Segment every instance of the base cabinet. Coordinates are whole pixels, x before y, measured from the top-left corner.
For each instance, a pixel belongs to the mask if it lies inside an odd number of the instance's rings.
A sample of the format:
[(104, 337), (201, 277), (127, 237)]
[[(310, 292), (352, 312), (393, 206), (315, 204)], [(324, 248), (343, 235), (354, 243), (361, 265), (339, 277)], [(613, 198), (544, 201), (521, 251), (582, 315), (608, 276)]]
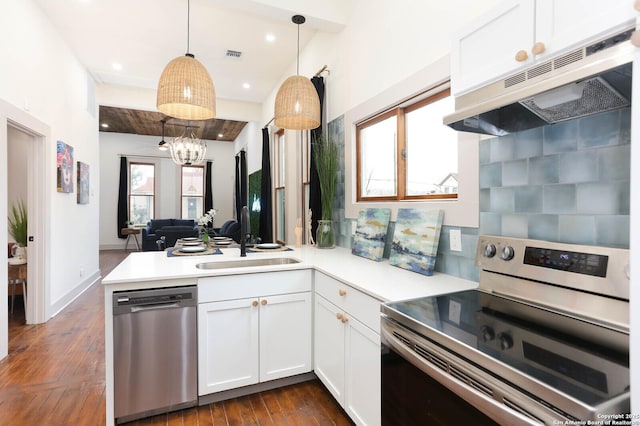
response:
[(380, 425), (381, 382), (380, 377), (380, 339), (379, 335), (350, 314), (317, 293), (315, 297), (315, 358), (315, 373), (356, 424), (361, 425)]
[[(205, 297), (198, 306), (198, 392), (200, 396), (312, 371), (312, 300), (310, 271), (295, 271), (295, 273), (269, 273), (208, 279), (199, 284), (206, 288)], [(280, 294), (275, 293), (294, 290), (303, 291)], [(218, 281), (222, 281), (223, 285), (218, 285)]]

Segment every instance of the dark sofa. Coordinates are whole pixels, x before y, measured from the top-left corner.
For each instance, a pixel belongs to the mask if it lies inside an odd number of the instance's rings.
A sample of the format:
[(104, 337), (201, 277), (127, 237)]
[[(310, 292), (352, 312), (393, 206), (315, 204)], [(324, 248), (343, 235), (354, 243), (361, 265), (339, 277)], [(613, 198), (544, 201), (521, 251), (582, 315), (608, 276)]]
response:
[(197, 223), (192, 219), (152, 219), (147, 222), (146, 227), (142, 229), (142, 247), (143, 251), (155, 251), (159, 249), (156, 241), (164, 237), (166, 247), (170, 247), (174, 246), (177, 239), (187, 237), (194, 237), (198, 236), (199, 232)]
[(240, 243), (241, 229), (240, 224), (234, 220), (227, 220), (216, 233), (218, 235), (232, 238), (235, 242)]

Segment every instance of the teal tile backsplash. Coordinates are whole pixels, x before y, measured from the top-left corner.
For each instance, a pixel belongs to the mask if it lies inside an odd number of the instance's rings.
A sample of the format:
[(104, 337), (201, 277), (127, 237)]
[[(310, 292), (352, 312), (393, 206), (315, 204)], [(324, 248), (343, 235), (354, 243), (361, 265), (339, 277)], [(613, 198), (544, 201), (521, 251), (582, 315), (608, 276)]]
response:
[(625, 248), (629, 247), (630, 171), (630, 109), (626, 108), (511, 135), (483, 140), (480, 147), (480, 234), (493, 233), (506, 236)]
[[(435, 270), (475, 281), (479, 280), (479, 271), (474, 265), (476, 248), (479, 235), (486, 234), (623, 248), (629, 248), (630, 172), (630, 109), (627, 108), (500, 137), (481, 140), (479, 150), (479, 209), (480, 229), (442, 226)], [(334, 217), (337, 222), (338, 246), (351, 248), (351, 219), (344, 217), (344, 164), (341, 164), (337, 187)], [(329, 123), (329, 131), (344, 153), (344, 127), (343, 116)], [(462, 252), (449, 251), (449, 233), (450, 229), (460, 229), (462, 234)], [(387, 259), (395, 223), (390, 222), (384, 255)]]

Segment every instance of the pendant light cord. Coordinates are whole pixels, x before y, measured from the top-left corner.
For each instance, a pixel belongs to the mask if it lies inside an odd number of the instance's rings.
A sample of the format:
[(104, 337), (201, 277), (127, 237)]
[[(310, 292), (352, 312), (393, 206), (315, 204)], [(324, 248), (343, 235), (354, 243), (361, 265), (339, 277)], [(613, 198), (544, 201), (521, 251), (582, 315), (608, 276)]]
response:
[(188, 0), (188, 8), (187, 27), (187, 54), (189, 54), (190, 42), (190, 0)]
[(299, 53), (300, 35), (300, 24), (297, 24), (297, 30), (298, 28), (297, 35), (297, 62), (296, 75), (299, 75)]

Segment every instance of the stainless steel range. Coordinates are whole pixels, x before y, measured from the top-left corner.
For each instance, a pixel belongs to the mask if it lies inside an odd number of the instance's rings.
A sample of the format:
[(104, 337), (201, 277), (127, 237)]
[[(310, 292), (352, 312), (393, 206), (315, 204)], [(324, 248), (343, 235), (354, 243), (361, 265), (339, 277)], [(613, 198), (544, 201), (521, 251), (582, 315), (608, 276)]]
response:
[[(382, 308), (383, 378), (383, 424), (446, 424), (447, 419), (463, 415), (463, 406), (454, 404), (448, 413), (438, 413), (444, 404), (431, 402), (430, 398), (441, 391), (407, 384), (422, 382), (413, 376), (422, 375), (469, 406), (469, 417), (479, 421), (478, 415), (501, 424), (587, 424), (588, 419), (610, 425), (612, 420), (628, 421), (630, 409), (629, 342), (629, 250), (565, 244), (491, 236), (480, 236), (475, 263), (481, 269), (479, 289), (385, 304)], [(399, 394), (411, 394), (419, 410), (396, 407)], [(398, 358), (417, 369), (401, 380), (399, 370), (392, 372)], [(393, 356), (396, 361), (385, 362), (385, 357)]]

